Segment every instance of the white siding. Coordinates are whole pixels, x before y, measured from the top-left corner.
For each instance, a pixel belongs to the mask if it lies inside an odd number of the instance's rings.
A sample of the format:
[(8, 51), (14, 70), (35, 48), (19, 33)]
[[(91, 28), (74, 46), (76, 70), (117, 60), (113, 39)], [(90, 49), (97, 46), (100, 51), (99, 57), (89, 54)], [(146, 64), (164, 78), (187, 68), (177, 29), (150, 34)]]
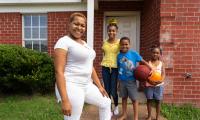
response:
[(0, 0), (0, 4), (14, 4), (29, 3), (63, 3), (76, 2), (80, 2), (83, 0)]
[(33, 5), (29, 4), (23, 5), (6, 5), (0, 6), (0, 13), (11, 12), (29, 13), (44, 13), (51, 12), (68, 11), (87, 11), (87, 4), (85, 3), (78, 3), (74, 4), (70, 3), (71, 4), (43, 4)]

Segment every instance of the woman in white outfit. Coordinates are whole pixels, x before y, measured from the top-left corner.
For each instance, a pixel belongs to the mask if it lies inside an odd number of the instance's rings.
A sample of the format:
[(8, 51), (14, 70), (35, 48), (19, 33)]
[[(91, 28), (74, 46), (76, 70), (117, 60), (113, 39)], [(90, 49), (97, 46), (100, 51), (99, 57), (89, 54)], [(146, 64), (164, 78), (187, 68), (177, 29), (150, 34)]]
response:
[[(93, 61), (96, 55), (94, 50), (87, 45), (85, 41), (82, 40), (83, 35), (85, 34), (86, 28), (86, 18), (83, 14), (79, 13), (73, 13), (70, 17), (68, 26), (69, 30), (69, 34), (59, 39), (54, 47), (54, 61), (56, 77), (56, 90), (58, 101), (61, 101), (61, 105), (64, 116), (64, 120), (79, 120), (81, 115), (83, 106), (85, 102), (89, 104), (95, 105), (99, 107), (99, 114), (100, 120), (111, 120), (111, 101), (108, 96), (105, 90), (102, 86), (95, 70), (93, 66)], [(95, 84), (94, 86), (93, 81)]]

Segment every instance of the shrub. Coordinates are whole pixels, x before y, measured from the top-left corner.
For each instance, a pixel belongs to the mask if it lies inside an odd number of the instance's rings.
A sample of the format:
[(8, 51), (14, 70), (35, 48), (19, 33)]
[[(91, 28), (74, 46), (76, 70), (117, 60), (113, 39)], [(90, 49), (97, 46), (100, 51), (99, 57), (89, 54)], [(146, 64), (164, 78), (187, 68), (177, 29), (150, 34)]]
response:
[(17, 93), (15, 92), (29, 93), (38, 92), (45, 93), (52, 89), (55, 79), (54, 72), (53, 63), (52, 59), (47, 55), (49, 54), (39, 52), (25, 48), (19, 46), (13, 45), (0, 45), (0, 91), (4, 93)]

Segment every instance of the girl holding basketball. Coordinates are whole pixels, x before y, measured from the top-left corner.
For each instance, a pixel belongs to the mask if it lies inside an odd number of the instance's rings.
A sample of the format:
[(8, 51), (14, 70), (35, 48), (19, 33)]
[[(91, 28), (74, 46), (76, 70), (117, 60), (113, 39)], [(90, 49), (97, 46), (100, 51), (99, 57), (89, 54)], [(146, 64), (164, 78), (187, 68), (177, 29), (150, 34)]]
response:
[[(155, 81), (152, 80), (154, 79), (147, 81), (149, 82), (146, 82), (145, 94), (147, 99), (147, 105), (148, 115), (147, 120), (151, 120), (151, 108), (153, 100), (155, 100), (156, 106), (156, 120), (159, 120), (160, 112), (161, 101), (163, 97), (163, 86), (164, 82), (163, 81), (165, 77), (165, 69), (164, 64), (160, 59), (162, 53), (161, 49), (157, 46), (155, 46), (151, 48), (151, 50), (152, 56), (150, 62), (149, 60), (149, 65), (153, 68), (153, 72), (157, 72), (161, 74), (161, 79), (155, 82)], [(158, 77), (160, 76), (156, 76), (154, 77)]]
[(139, 53), (133, 50), (130, 50), (130, 39), (127, 37), (122, 37), (120, 40), (120, 52), (117, 57), (118, 71), (119, 87), (120, 97), (122, 97), (122, 114), (119, 118), (119, 120), (123, 120), (127, 118), (127, 98), (129, 97), (131, 100), (133, 105), (134, 119), (134, 120), (138, 120), (138, 110), (137, 93), (137, 86), (136, 81), (134, 77), (134, 73), (133, 72), (136, 67), (137, 63), (142, 63), (146, 65), (151, 69), (151, 68), (148, 64), (139, 54)]

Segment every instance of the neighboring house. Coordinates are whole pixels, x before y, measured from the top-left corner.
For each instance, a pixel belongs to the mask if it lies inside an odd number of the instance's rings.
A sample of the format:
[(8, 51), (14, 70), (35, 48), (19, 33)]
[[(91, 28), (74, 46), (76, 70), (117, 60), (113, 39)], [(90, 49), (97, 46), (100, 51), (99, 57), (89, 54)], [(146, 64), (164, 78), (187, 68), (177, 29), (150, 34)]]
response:
[(51, 55), (53, 55), (53, 47), (56, 41), (62, 36), (66, 35), (68, 31), (67, 24), (71, 13), (75, 11), (82, 12), (88, 16), (88, 26), (87, 42), (94, 48), (97, 53), (97, 56), (95, 60), (95, 66), (100, 74), (101, 69), (100, 62), (102, 58), (102, 54), (101, 50), (102, 42), (107, 37), (106, 30), (107, 21), (111, 18), (115, 18), (118, 20), (119, 30), (118, 37), (127, 36), (131, 38), (131, 47), (138, 50), (145, 59), (149, 59), (149, 48), (155, 44), (159, 44), (163, 50), (163, 56), (166, 66), (165, 92), (164, 101), (167, 103), (177, 103), (175, 104), (190, 103), (194, 104), (200, 108), (200, 0), (93, 0), (24, 0), (0, 0), (0, 44), (17, 44), (32, 49), (38, 50), (43, 52), (47, 52)]

